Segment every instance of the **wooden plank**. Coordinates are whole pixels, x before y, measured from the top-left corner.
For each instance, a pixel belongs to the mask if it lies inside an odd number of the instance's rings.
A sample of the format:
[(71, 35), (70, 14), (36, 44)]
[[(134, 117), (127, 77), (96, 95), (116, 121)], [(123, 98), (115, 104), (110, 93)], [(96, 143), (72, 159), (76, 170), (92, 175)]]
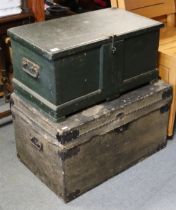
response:
[[(157, 17), (161, 16), (175, 13), (175, 5), (174, 0), (162, 0), (157, 1), (153, 0), (154, 1), (150, 0), (147, 1), (143, 0), (138, 1), (136, 0), (118, 0), (118, 4), (119, 8), (126, 8), (126, 9), (138, 14), (151, 18)], [(155, 1), (155, 4), (149, 4)], [(145, 5), (147, 5), (148, 3), (148, 6)], [(158, 5), (157, 3), (158, 1)]]
[(164, 47), (159, 47), (159, 52), (166, 54), (169, 56), (174, 56), (174, 59), (176, 59), (175, 57), (176, 51), (176, 43), (171, 44), (173, 43), (171, 43), (166, 46)]
[(173, 134), (174, 124), (175, 120), (176, 106), (176, 73), (175, 68), (176, 70), (176, 56), (174, 57), (168, 55), (168, 53), (164, 54), (165, 53), (160, 53), (159, 60), (159, 72), (161, 79), (168, 83), (172, 85), (173, 91), (173, 98), (170, 109), (168, 125), (168, 132), (167, 130), (168, 136), (172, 136)]
[(170, 5), (160, 4), (161, 5), (156, 5), (149, 7), (137, 9), (133, 11), (132, 9), (132, 11), (143, 16), (145, 16), (151, 18), (158, 17), (164, 15), (171, 14), (175, 12), (175, 5), (171, 6)]
[[(166, 42), (166, 43), (162, 44), (159, 47), (160, 50), (165, 50), (166, 49), (166, 50), (176, 46), (176, 43), (175, 42), (173, 43), (171, 41), (170, 42)], [(176, 40), (175, 40), (176, 41)]]
[(44, 4), (44, 0), (28, 0), (28, 5), (30, 9), (31, 9), (34, 14), (35, 20), (38, 21), (44, 21), (45, 19)]
[(174, 27), (175, 25), (175, 14), (168, 14), (167, 17), (167, 27)]
[(173, 135), (174, 125), (175, 120), (176, 108), (176, 73), (175, 68), (171, 68), (173, 69), (170, 69), (169, 74), (169, 84), (171, 84), (173, 89), (173, 98), (172, 103), (170, 109), (169, 119), (168, 130), (168, 136), (172, 136)]
[(166, 42), (167, 42), (168, 39), (175, 39), (176, 35), (176, 28), (174, 27), (170, 28), (166, 27), (160, 31), (160, 41), (161, 43), (159, 44)]
[(160, 42), (160, 46), (166, 45), (166, 44), (175, 42), (176, 40), (176, 36), (172, 37), (170, 37), (165, 39), (161, 39)]
[(159, 54), (159, 64), (164, 66), (170, 69), (171, 68), (176, 69), (176, 60), (175, 56), (168, 55), (167, 51), (165, 52), (166, 51), (161, 51)]
[(10, 115), (11, 115), (11, 111), (10, 110), (6, 110), (8, 111), (0, 112), (0, 119), (1, 119)]
[[(127, 10), (133, 10), (146, 7), (160, 4), (164, 4), (166, 2), (163, 0), (139, 0), (141, 1), (137, 0), (127, 0), (126, 7)], [(125, 1), (123, 0), (119, 0), (119, 2), (123, 3)]]
[[(173, 98), (175, 99), (176, 97), (176, 72), (174, 72), (169, 68), (162, 65), (159, 66), (159, 71), (161, 79), (168, 83), (172, 85), (173, 91)], [(173, 134), (174, 125), (175, 119), (176, 108), (176, 104), (175, 100), (173, 100), (172, 101), (169, 114), (168, 131), (168, 136), (172, 136)]]
[[(168, 40), (167, 42), (162, 43), (159, 45), (159, 49), (162, 50), (167, 49), (169, 46), (169, 44), (172, 44), (172, 41)], [(175, 39), (174, 42), (176, 41)], [(174, 43), (173, 46), (175, 45)]]
[(118, 6), (118, 4), (117, 0), (111, 0), (111, 7), (113, 8), (117, 8)]
[(31, 12), (23, 12), (21, 13), (16, 15), (12, 15), (3, 17), (0, 18), (0, 23), (1, 25), (4, 24), (11, 22), (13, 22), (27, 18), (32, 17), (33, 17), (33, 13)]
[(169, 69), (166, 67), (162, 65), (160, 65), (159, 68), (159, 75), (163, 81), (164, 81), (168, 83), (169, 81)]
[(174, 124), (175, 120), (176, 106), (176, 71), (175, 72), (176, 66), (176, 57), (169, 56), (168, 54), (160, 53), (159, 60), (160, 65), (159, 66), (159, 72), (161, 79), (162, 79), (166, 82), (172, 85), (173, 91), (173, 98), (170, 109), (168, 125), (168, 130), (167, 132), (169, 137), (173, 135)]
[[(176, 42), (170, 42), (172, 41), (169, 42), (159, 46), (159, 50), (161, 51), (164, 50), (168, 50), (174, 48), (176, 48)], [(176, 41), (176, 40), (175, 39), (175, 41)]]
[[(173, 57), (173, 59), (176, 59), (176, 48), (172, 48), (168, 50), (164, 50), (164, 53), (171, 57)], [(174, 63), (175, 65), (175, 62)]]
[[(175, 54), (176, 56), (176, 47), (171, 48), (162, 50), (159, 49), (159, 52), (167, 54), (169, 56), (174, 57), (174, 59), (176, 59)], [(174, 63), (175, 65), (175, 62)]]

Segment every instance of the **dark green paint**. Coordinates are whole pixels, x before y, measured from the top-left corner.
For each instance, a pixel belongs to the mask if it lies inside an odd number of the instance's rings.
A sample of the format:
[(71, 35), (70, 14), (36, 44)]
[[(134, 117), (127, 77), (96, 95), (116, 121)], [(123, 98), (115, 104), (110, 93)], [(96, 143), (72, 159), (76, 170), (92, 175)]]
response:
[[(33, 24), (28, 27), (11, 29), (9, 33), (12, 38), (14, 77), (14, 84), (16, 93), (29, 101), (36, 107), (56, 121), (75, 112), (102, 101), (112, 99), (117, 97), (122, 93), (147, 83), (157, 78), (158, 74), (156, 67), (157, 65), (157, 54), (159, 35), (159, 29), (162, 25), (155, 21), (149, 20), (121, 10), (115, 10), (109, 9), (107, 10), (94, 12), (42, 23)], [(23, 70), (22, 65), (23, 57), (40, 66), (38, 78), (34, 78)], [(85, 23), (91, 21), (91, 29), (85, 28)], [(100, 18), (107, 24), (99, 26)], [(130, 21), (137, 22), (135, 26), (130, 26)], [(75, 26), (69, 24), (71, 20)], [(129, 16), (130, 20), (124, 20)], [(70, 33), (66, 30), (70, 27)], [(69, 34), (62, 34), (67, 31)], [(61, 41), (61, 35), (64, 37)], [(55, 47), (56, 50), (51, 52)], [(114, 21), (110, 21), (112, 17)], [(55, 35), (58, 34), (58, 39)], [(127, 30), (125, 26), (129, 27)]]

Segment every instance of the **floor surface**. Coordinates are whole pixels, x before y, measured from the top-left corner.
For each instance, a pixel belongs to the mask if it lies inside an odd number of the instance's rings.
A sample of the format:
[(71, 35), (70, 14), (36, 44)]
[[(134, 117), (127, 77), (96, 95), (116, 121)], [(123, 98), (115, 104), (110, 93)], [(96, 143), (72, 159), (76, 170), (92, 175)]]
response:
[(107, 181), (71, 202), (66, 204), (60, 199), (42, 183), (17, 159), (16, 155), (14, 134), (13, 123), (8, 124), (9, 118), (0, 122), (0, 210), (176, 210), (176, 138), (168, 142), (168, 146), (164, 149), (141, 162), (115, 177)]

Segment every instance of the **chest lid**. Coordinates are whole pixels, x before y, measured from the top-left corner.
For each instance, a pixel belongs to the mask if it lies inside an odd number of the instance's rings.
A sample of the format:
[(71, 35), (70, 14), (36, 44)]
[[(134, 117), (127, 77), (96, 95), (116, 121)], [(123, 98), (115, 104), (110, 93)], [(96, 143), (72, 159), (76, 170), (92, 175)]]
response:
[(114, 130), (118, 133), (123, 133), (130, 124), (131, 123), (140, 118), (147, 115), (152, 112), (160, 109), (161, 113), (165, 113), (168, 111), (172, 96), (171, 86), (167, 84), (162, 81), (157, 82), (152, 84), (146, 85), (140, 88), (125, 94), (114, 100), (109, 102), (105, 102), (91, 107), (68, 117), (63, 121), (59, 123), (53, 122), (46, 117), (36, 109), (27, 103), (16, 94), (12, 94), (12, 101), (14, 102), (12, 108), (12, 113), (18, 114), (21, 118), (27, 120), (38, 132), (40, 131), (43, 135), (48, 136), (52, 144), (57, 145), (62, 148), (71, 148), (75, 145), (79, 145), (90, 140), (94, 137), (103, 135)]
[(123, 38), (126, 36), (128, 37), (130, 33), (138, 33), (144, 30), (151, 30), (151, 28), (158, 28), (162, 26), (162, 23), (143, 17), (121, 9), (115, 9), (109, 8), (105, 9), (67, 17), (52, 20), (18, 27), (10, 29), (8, 33), (12, 38), (17, 40), (31, 48), (44, 56), (49, 59), (53, 59), (67, 54), (74, 53), (81, 48), (90, 45), (94, 45), (98, 43), (111, 41), (113, 36), (113, 39), (118, 37)]

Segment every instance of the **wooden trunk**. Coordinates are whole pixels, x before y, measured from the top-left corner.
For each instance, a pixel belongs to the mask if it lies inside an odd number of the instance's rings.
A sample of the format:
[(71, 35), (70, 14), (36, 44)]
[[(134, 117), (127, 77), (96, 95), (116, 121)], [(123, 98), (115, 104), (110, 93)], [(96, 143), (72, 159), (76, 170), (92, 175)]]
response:
[(14, 119), (16, 142), (18, 156), (22, 162), (52, 190), (59, 196), (60, 196), (67, 202), (73, 199), (111, 177), (126, 169), (146, 157), (162, 148), (166, 145), (166, 141), (168, 114), (169, 105), (171, 100), (172, 94), (171, 87), (160, 81), (154, 84), (148, 85), (124, 95), (117, 99), (110, 102), (103, 103), (69, 117), (64, 121), (60, 123), (55, 123), (49, 120), (42, 115), (34, 108), (14, 94), (12, 97), (12, 110)]
[(9, 34), (12, 40), (14, 75), (14, 81), (15, 92), (22, 97), (29, 100), (28, 101), (42, 111), (55, 121), (59, 121), (64, 117), (86, 108), (94, 104), (117, 97), (122, 93), (126, 92), (139, 86), (150, 82), (158, 77), (157, 64), (157, 53), (159, 41), (159, 30), (162, 24), (156, 21), (141, 17), (123, 10), (114, 10), (109, 8), (107, 9), (66, 17), (40, 23), (36, 23), (26, 26), (10, 29)]

